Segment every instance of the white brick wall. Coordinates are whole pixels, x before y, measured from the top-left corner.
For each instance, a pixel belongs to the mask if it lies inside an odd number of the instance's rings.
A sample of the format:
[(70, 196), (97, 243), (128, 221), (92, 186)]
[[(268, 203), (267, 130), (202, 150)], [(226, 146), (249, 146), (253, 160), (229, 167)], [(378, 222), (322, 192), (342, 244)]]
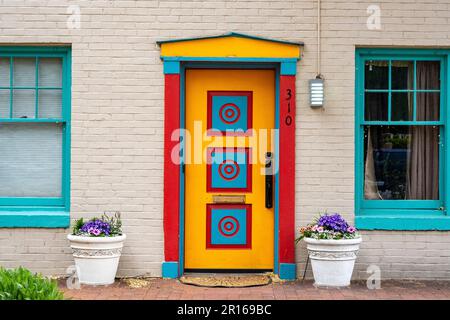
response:
[[(200, 36), (236, 31), (268, 37), (305, 42), (304, 56), (298, 67), (297, 93), (297, 225), (304, 224), (322, 210), (342, 212), (349, 219), (353, 219), (354, 161), (354, 46), (374, 45), (381, 46), (450, 46), (450, 0), (390, 0), (368, 1), (322, 0), (322, 72), (326, 78), (326, 106), (324, 110), (313, 110), (308, 107), (307, 80), (315, 76), (316, 52), (316, 2), (307, 0), (209, 1), (83, 0), (77, 1), (55, 0), (0, 0), (0, 44), (71, 44), (73, 61), (72, 128), (72, 218), (96, 214), (104, 210), (119, 210), (123, 213), (125, 231), (128, 237), (119, 272), (122, 276), (146, 274), (159, 277), (163, 251), (162, 217), (163, 105), (163, 75), (156, 40), (171, 38)], [(450, 238), (447, 232), (377, 232), (364, 232), (365, 241), (361, 249), (356, 276), (364, 279), (367, 265), (373, 263), (381, 266), (383, 278), (450, 278)], [(39, 229), (0, 229), (0, 265), (11, 267), (19, 264), (47, 274), (62, 274), (72, 260), (65, 237), (67, 230)], [(366, 28), (367, 7), (372, 4), (380, 4), (382, 29), (371, 31)], [(68, 5), (79, 5), (81, 9), (81, 29), (67, 29)], [(305, 249), (301, 245), (297, 251), (300, 273), (304, 266)]]

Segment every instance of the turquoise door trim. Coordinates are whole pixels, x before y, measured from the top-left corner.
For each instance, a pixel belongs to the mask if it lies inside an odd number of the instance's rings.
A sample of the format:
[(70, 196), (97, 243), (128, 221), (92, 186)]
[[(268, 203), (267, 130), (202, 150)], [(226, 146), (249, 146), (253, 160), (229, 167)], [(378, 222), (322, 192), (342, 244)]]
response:
[[(36, 98), (35, 107), (36, 115), (38, 115), (38, 100), (37, 95), (40, 90), (45, 90), (54, 89), (62, 91), (62, 112), (61, 117), (55, 118), (29, 118), (25, 119), (17, 118), (12, 118), (12, 99), (10, 99), (10, 117), (0, 119), (0, 125), (3, 123), (62, 123), (62, 164), (61, 197), (54, 198), (12, 197), (0, 197), (0, 227), (12, 228), (15, 227), (36, 227), (55, 228), (68, 227), (70, 224), (69, 214), (70, 208), (70, 168), (71, 160), (70, 156), (71, 144), (71, 48), (66, 46), (0, 46), (0, 57), (9, 57), (11, 63), (15, 57), (25, 57), (36, 58), (36, 76), (38, 73), (39, 58), (62, 58), (62, 87), (58, 87), (52, 88), (48, 87), (44, 88), (39, 87), (38, 78), (37, 76), (35, 86), (28, 88), (36, 90)], [(1, 89), (10, 89), (12, 93), (13, 83), (13, 64), (10, 64), (10, 86)], [(15, 88), (13, 89), (26, 89), (25, 87)]]
[[(449, 135), (447, 121), (447, 109), (450, 104), (448, 92), (449, 88), (448, 76), (450, 69), (448, 62), (450, 55), (450, 50), (424, 49), (394, 49), (372, 48), (357, 48), (355, 56), (355, 223), (357, 228), (371, 230), (377, 229), (386, 230), (450, 230), (450, 220), (447, 214), (447, 208), (450, 202), (450, 184), (447, 168), (450, 168), (450, 157), (446, 145), (446, 139)], [(440, 127), (440, 134), (439, 171), (440, 175), (439, 188), (440, 192), (438, 200), (367, 200), (363, 199), (364, 189), (364, 125), (434, 125)], [(417, 61), (421, 60), (441, 62), (441, 88), (432, 92), (441, 92), (441, 112), (439, 121), (416, 121), (415, 116), (412, 121), (391, 121), (389, 112), (388, 121), (370, 121), (364, 120), (364, 80), (365, 64), (366, 60), (406, 60)], [(392, 90), (389, 83), (389, 88), (381, 91), (386, 92), (411, 92), (415, 90)], [(391, 110), (390, 98), (387, 110)], [(415, 80), (413, 89), (416, 89)], [(370, 92), (379, 90), (366, 90)], [(415, 110), (415, 98), (414, 100), (414, 112)]]

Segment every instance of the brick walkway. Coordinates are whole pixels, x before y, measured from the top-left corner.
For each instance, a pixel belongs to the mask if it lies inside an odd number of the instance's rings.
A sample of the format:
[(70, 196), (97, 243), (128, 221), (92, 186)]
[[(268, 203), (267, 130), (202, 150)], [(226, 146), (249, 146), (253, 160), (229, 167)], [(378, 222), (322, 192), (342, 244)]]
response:
[(300, 282), (274, 283), (266, 286), (246, 288), (206, 288), (182, 284), (177, 280), (153, 278), (147, 279), (149, 283), (146, 287), (138, 288), (132, 288), (122, 281), (118, 281), (112, 286), (82, 286), (80, 290), (67, 289), (63, 280), (59, 283), (65, 294), (65, 298), (80, 299), (98, 299), (102, 300), (109, 299), (136, 299), (175, 300), (180, 299), (193, 300), (216, 299), (220, 300), (237, 299), (260, 299), (264, 300), (283, 299), (293, 300), (324, 299), (335, 299), (339, 300), (346, 299), (450, 299), (450, 282), (434, 281), (385, 281), (381, 283), (382, 288), (378, 290), (370, 290), (366, 288), (365, 282), (354, 282), (350, 288), (340, 289), (318, 289), (313, 286), (311, 281)]

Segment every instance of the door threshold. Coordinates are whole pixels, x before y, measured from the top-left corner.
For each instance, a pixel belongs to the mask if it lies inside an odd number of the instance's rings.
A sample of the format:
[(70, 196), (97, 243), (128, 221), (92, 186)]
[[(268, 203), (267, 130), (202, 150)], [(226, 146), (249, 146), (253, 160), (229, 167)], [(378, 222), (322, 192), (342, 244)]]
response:
[(184, 271), (184, 275), (194, 275), (198, 276), (202, 275), (209, 276), (213, 274), (228, 275), (250, 274), (264, 274), (268, 272), (273, 272), (273, 269), (185, 269)]

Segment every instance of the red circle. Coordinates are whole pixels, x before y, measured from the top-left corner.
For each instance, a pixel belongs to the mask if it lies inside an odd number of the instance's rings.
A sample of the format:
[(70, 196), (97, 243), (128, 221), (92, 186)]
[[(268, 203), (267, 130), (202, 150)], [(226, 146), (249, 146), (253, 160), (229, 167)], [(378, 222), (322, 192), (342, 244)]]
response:
[[(220, 108), (219, 113), (220, 120), (227, 124), (232, 124), (236, 123), (239, 120), (240, 116), (240, 110), (238, 106), (232, 103), (226, 103)], [(235, 119), (233, 120), (226, 119), (223, 117), (230, 118), (235, 117)], [(229, 108), (224, 111), (225, 107), (226, 109), (227, 107), (231, 107), (231, 109)], [(231, 116), (230, 117), (229, 112), (233, 112)]]
[[(239, 176), (240, 170), (239, 166), (236, 161), (232, 160), (225, 160), (224, 162), (219, 165), (218, 171), (221, 178), (228, 181), (233, 180)], [(223, 171), (230, 176), (225, 176), (223, 172), (221, 171)], [(232, 171), (227, 171), (230, 169)]]
[(224, 226), (223, 226), (225, 230), (230, 231), (233, 229), (233, 224), (231, 222), (227, 221), (228, 222), (225, 222)]
[[(235, 235), (239, 230), (240, 226), (239, 227), (239, 222), (235, 217), (231, 216), (225, 216), (220, 220), (218, 225), (218, 229), (221, 234), (226, 237), (231, 237)], [(229, 225), (231, 225), (231, 228), (228, 228)], [(233, 232), (233, 226), (235, 230)], [(224, 233), (226, 232), (232, 232), (230, 233)]]
[(234, 170), (234, 168), (230, 165), (226, 165), (224, 169), (224, 170), (227, 174), (231, 174)]

